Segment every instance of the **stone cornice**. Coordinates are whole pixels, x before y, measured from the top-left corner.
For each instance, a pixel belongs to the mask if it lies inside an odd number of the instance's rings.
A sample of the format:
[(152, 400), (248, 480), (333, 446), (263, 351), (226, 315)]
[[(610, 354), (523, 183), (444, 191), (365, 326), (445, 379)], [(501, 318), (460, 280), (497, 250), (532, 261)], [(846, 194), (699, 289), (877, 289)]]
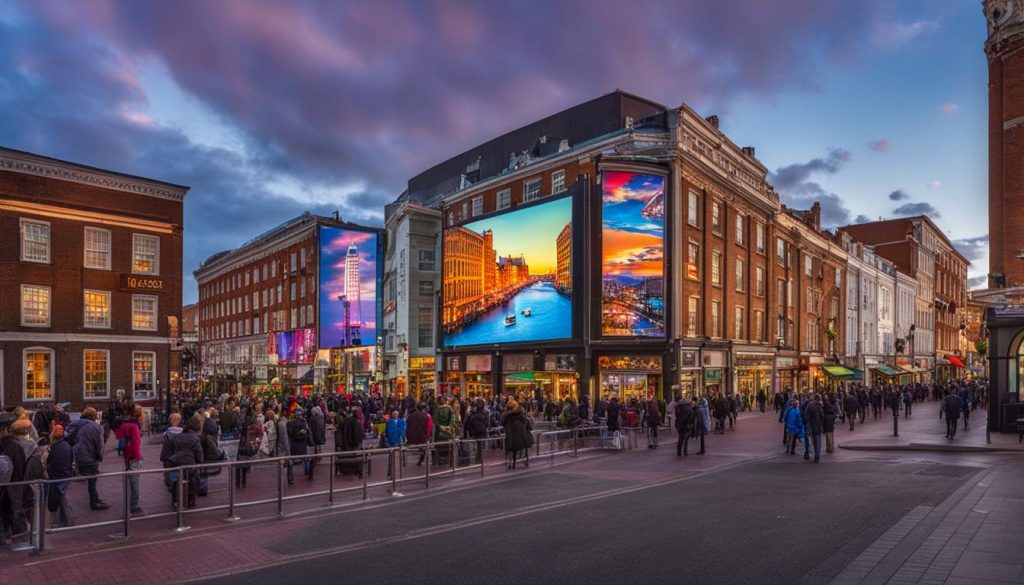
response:
[(985, 51), (990, 59), (1001, 56), (1004, 51), (1019, 42), (1024, 42), (1024, 0), (982, 0), (983, 12), (987, 23), (988, 37), (985, 43)]
[[(252, 263), (312, 237), (316, 237), (317, 221), (297, 225), (292, 229), (232, 251), (223, 256), (203, 265), (193, 273), (198, 284), (202, 285), (227, 273)], [(313, 250), (315, 259), (318, 250)]]
[(187, 187), (103, 170), (6, 148), (0, 147), (0, 170), (37, 176), (82, 184), (174, 201), (182, 202), (190, 187)]

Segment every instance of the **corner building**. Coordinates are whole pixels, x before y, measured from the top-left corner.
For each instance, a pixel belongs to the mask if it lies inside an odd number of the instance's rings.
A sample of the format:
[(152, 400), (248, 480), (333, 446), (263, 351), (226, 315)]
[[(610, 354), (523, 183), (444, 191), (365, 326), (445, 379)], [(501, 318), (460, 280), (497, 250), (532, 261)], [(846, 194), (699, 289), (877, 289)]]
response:
[(23, 404), (31, 408), (43, 402), (70, 402), (73, 411), (92, 405), (104, 409), (120, 392), (144, 406), (156, 406), (171, 382), (171, 349), (180, 336), (183, 204), (188, 187), (115, 172), (0, 147), (0, 408)]
[[(686, 105), (672, 108), (617, 90), (496, 138), (440, 164), (411, 179), (405, 197), (443, 212), (443, 299), (449, 285), (464, 286), (462, 268), (448, 273), (450, 259), (460, 267), (479, 256), (465, 259), (467, 231), (492, 229), (494, 252), (498, 256), (499, 286), (509, 263), (523, 264), (513, 293), (479, 291), (481, 297), (458, 306), (465, 320), (454, 327), (439, 327), (437, 351), (440, 389), (471, 394), (522, 392), (561, 397), (588, 397), (690, 394), (771, 392), (786, 385), (796, 388), (821, 387), (828, 381), (817, 370), (843, 353), (844, 323), (838, 312), (845, 302), (845, 251), (820, 229), (820, 208), (802, 211), (784, 209), (752, 147), (738, 147), (719, 130), (717, 117), (703, 118)], [(512, 219), (533, 216), (558, 204), (571, 209), (571, 221), (543, 231), (541, 253), (532, 246), (541, 227)], [(562, 312), (544, 313), (537, 305), (562, 294)]]

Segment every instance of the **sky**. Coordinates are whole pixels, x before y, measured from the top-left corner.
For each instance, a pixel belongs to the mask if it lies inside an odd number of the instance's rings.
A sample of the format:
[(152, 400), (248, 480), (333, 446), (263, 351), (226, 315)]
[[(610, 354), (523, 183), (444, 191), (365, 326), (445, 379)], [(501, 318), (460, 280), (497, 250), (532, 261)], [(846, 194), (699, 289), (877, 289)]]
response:
[(322, 227), (320, 234), (320, 284), (319, 288), (320, 318), (320, 347), (337, 346), (344, 335), (344, 305), (337, 297), (345, 292), (345, 263), (349, 246), (355, 244), (359, 257), (358, 269), (360, 285), (358, 311), (350, 298), (350, 320), (353, 325), (361, 322), (360, 339), (363, 345), (376, 344), (377, 248), (376, 233), (327, 227)]
[(530, 274), (550, 274), (555, 272), (557, 267), (557, 238), (566, 224), (570, 224), (572, 219), (572, 197), (565, 197), (560, 199), (499, 215), (461, 226), (476, 233), (493, 230), (494, 249), (498, 257), (516, 257), (523, 255), (526, 260)]
[(621, 171), (605, 171), (602, 178), (602, 264), (602, 274), (604, 278), (615, 277), (622, 282), (637, 283), (641, 277), (664, 276), (663, 220), (649, 219), (640, 214), (644, 207), (651, 199), (664, 193), (665, 177)]
[(475, 2), (422, 0), (351, 2), (237, 0), (156, 2), (105, 0), (0, 0), (0, 145), (193, 187), (185, 202), (184, 302), (197, 299), (192, 271), (211, 254), (237, 245), (303, 211), (326, 214), (338, 209), (345, 220), (380, 226), (384, 205), (400, 194), (410, 176), (499, 134), (618, 88), (673, 106), (686, 103), (705, 115), (718, 114), (722, 130), (738, 145), (753, 145), (785, 203), (801, 208), (821, 199), (826, 225), (928, 213), (972, 262), (971, 278), (987, 273), (987, 77), (982, 10), (977, 0), (819, 1), (596, 0)]

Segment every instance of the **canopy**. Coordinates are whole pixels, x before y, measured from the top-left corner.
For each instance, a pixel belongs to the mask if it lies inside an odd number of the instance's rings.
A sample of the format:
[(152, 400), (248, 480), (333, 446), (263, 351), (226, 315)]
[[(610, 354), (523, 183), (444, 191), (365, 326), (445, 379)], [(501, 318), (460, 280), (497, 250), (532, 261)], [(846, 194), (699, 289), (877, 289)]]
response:
[(507, 375), (508, 378), (516, 379), (529, 380), (534, 380), (535, 378), (534, 372), (515, 372)]
[(951, 364), (957, 367), (964, 368), (965, 366), (964, 362), (959, 358), (955, 356), (950, 356), (946, 358)]
[(834, 378), (845, 379), (857, 379), (862, 377), (862, 372), (855, 369), (840, 365), (822, 365), (821, 368), (830, 376)]
[(910, 373), (904, 369), (883, 364), (878, 365), (872, 366), (872, 369), (886, 377), (894, 377)]

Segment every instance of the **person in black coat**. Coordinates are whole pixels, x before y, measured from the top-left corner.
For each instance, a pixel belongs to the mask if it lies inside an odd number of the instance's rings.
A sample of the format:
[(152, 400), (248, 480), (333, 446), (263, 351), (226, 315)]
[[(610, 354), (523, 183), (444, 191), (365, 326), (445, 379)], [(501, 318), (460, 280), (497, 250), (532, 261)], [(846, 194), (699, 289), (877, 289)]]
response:
[(947, 430), (946, 437), (953, 440), (957, 431), (958, 422), (962, 409), (962, 402), (958, 395), (947, 391), (947, 395), (943, 401), (942, 405), (946, 419), (947, 425)]
[(609, 402), (606, 410), (607, 418), (607, 427), (608, 431), (613, 433), (621, 430), (621, 422), (620, 415), (622, 408), (622, 406), (617, 396), (613, 395)]
[(829, 396), (827, 401), (823, 407), (823, 432), (825, 436), (826, 450), (827, 453), (833, 453), (834, 449), (834, 433), (838, 407), (834, 396)]
[(855, 393), (851, 392), (844, 398), (843, 405), (844, 414), (848, 420), (850, 431), (853, 431), (855, 422), (856, 414), (859, 408), (859, 401)]
[[(290, 455), (307, 455), (311, 434), (308, 424), (304, 418), (302, 409), (297, 407), (291, 419), (287, 424), (286, 428), (290, 446)], [(310, 459), (303, 459), (302, 461), (305, 475), (310, 482), (313, 478), (314, 461)], [(289, 484), (293, 483), (293, 477), (289, 476)]]
[[(64, 427), (56, 423), (50, 433), (50, 442), (48, 454), (46, 460), (46, 470), (48, 479), (55, 480), (68, 480), (73, 476), (72, 463), (73, 457), (71, 444), (64, 439)], [(74, 521), (70, 505), (67, 500), (66, 495), (69, 481), (54, 482), (46, 485), (47, 508), (51, 514), (57, 513), (57, 517), (53, 523), (53, 527), (59, 527), (74, 526)]]
[[(335, 451), (340, 452), (353, 452), (361, 449), (366, 436), (365, 431), (358, 417), (357, 407), (353, 407), (344, 417), (335, 433)], [(361, 478), (363, 474), (362, 462), (349, 458), (343, 458), (335, 464), (335, 474), (347, 472), (356, 474)]]
[(505, 431), (508, 465), (509, 469), (515, 469), (520, 451), (525, 454), (524, 465), (528, 466), (529, 456), (529, 449), (533, 444), (532, 429), (532, 422), (518, 403), (510, 399), (506, 406), (506, 410), (502, 417), (501, 424)]
[(689, 400), (679, 397), (676, 401), (674, 414), (676, 428), (678, 432), (677, 447), (677, 456), (688, 456), (687, 449), (689, 440), (694, 428), (695, 418), (695, 412), (692, 404)]
[[(185, 431), (174, 436), (171, 440), (172, 454), (167, 461), (174, 467), (202, 464), (206, 461), (201, 437), (204, 421), (201, 415), (197, 414), (188, 420)], [(191, 469), (181, 472), (184, 476), (177, 479), (186, 483), (186, 508), (194, 508), (196, 504), (196, 495), (202, 495), (201, 475), (198, 469)], [(172, 492), (172, 503), (176, 508), (178, 504), (177, 497), (177, 489)]]
[[(817, 394), (813, 394), (810, 400), (805, 407), (803, 412), (805, 427), (806, 431), (810, 436), (814, 451), (814, 463), (820, 462), (821, 439), (824, 423), (824, 412), (819, 398)], [(809, 458), (805, 453), (805, 459)]]

